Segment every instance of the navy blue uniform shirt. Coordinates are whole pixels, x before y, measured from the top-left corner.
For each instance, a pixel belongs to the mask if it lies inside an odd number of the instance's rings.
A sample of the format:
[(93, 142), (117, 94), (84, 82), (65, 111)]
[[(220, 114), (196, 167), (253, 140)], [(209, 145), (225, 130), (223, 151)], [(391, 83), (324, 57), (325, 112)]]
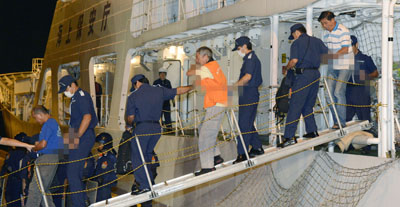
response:
[[(370, 56), (363, 54), (360, 50), (355, 56), (354, 79), (354, 83), (364, 84), (366, 79), (367, 80), (369, 79), (368, 74), (370, 74), (374, 72), (377, 68), (372, 59)], [(350, 76), (349, 82), (353, 82), (353, 78), (354, 77)], [(360, 78), (360, 73), (364, 73), (364, 78), (362, 75)], [(360, 71), (363, 70), (362, 72)]]
[(98, 122), (96, 114), (95, 114), (93, 102), (91, 96), (85, 91), (79, 88), (74, 94), (72, 98), (71, 99), (71, 104), (70, 108), (71, 110), (70, 125), (72, 128), (79, 129), (82, 120), (84, 115), (89, 114), (91, 115), (91, 120), (88, 129), (94, 129)]
[(243, 61), (244, 61), (240, 72), (239, 80), (246, 74), (250, 74), (251, 78), (247, 85), (243, 87), (244, 89), (245, 90), (251, 88), (256, 88), (258, 91), (258, 87), (262, 84), (261, 65), (260, 61), (256, 55), (254, 51), (250, 52), (244, 56)]
[(320, 67), (321, 59), (321, 55), (324, 54), (328, 53), (328, 49), (323, 42), (319, 39), (315, 37), (311, 37), (306, 34), (302, 33), (299, 38), (294, 41), (291, 46), (290, 53), (290, 59), (298, 59), (298, 63), (297, 61), (295, 68), (318, 68)]
[(169, 89), (164, 87), (152, 86), (148, 84), (143, 83), (138, 89), (134, 91), (129, 95), (126, 107), (126, 116), (135, 115), (134, 122), (149, 121), (159, 121), (162, 111), (164, 101), (169, 100), (175, 97), (176, 93), (176, 89)]
[[(170, 81), (167, 79), (164, 80), (158, 79), (154, 81), (153, 84), (155, 86), (159, 85), (164, 87), (167, 88), (171, 89), (172, 87)], [(163, 106), (164, 107), (170, 106), (170, 101), (168, 100), (169, 101), (164, 101)]]

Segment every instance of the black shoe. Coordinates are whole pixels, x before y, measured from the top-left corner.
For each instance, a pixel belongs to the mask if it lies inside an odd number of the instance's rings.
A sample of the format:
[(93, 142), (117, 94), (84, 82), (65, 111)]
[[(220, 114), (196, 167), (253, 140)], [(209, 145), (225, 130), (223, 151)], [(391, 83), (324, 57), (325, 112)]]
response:
[(150, 191), (151, 190), (147, 188), (141, 189), (137, 188), (136, 190), (131, 192), (131, 195), (137, 195), (145, 193)]
[(218, 155), (214, 157), (214, 166), (215, 166), (224, 162), (224, 159), (219, 155)]
[(257, 156), (260, 155), (264, 154), (264, 149), (261, 147), (257, 149), (252, 148), (249, 153), (249, 157), (252, 158)]
[(297, 138), (295, 137), (291, 138), (285, 138), (285, 140), (277, 146), (281, 148), (287, 147), (291, 145), (293, 145), (297, 143)]
[(314, 138), (319, 136), (318, 132), (316, 130), (315, 132), (311, 132), (304, 135), (302, 136), (305, 138)]
[(247, 160), (246, 155), (242, 154), (244, 155), (238, 155), (237, 158), (233, 163), (234, 164), (239, 163), (243, 161)]
[(216, 170), (216, 168), (203, 168), (198, 172), (193, 173), (196, 175), (194, 176), (197, 176), (211, 172)]

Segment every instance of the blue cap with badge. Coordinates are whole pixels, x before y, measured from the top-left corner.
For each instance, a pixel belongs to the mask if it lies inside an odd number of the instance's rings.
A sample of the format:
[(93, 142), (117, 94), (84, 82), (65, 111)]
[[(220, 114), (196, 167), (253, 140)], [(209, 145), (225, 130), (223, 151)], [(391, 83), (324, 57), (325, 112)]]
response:
[(235, 41), (235, 46), (233, 50), (231, 51), (235, 51), (239, 48), (238, 47), (245, 45), (243, 44), (246, 44), (250, 43), (250, 38), (246, 36), (242, 36), (238, 38)]
[(132, 85), (131, 89), (130, 90), (131, 92), (135, 90), (134, 85), (137, 81), (143, 79), (141, 78), (145, 78), (146, 77), (142, 74), (138, 74), (136, 75), (131, 79)]
[(71, 75), (67, 75), (63, 77), (59, 80), (59, 85), (60, 89), (59, 89), (58, 93), (63, 93), (71, 83), (75, 82), (75, 80)]
[(289, 40), (293, 40), (294, 38), (292, 34), (293, 33), (297, 30), (301, 28), (304, 28), (303, 24), (299, 23), (296, 24), (292, 26), (291, 25), (290, 32), (290, 36), (288, 38)]

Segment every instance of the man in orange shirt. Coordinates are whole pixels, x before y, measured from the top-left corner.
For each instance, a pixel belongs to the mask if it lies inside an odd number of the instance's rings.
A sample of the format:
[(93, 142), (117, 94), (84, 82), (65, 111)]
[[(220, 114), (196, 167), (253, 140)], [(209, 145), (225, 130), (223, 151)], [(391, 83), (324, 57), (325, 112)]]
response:
[(216, 140), (224, 112), (228, 100), (227, 83), (226, 77), (218, 63), (212, 57), (212, 50), (207, 47), (200, 47), (196, 52), (196, 61), (197, 67), (189, 70), (186, 75), (191, 76), (195, 75), (200, 76), (200, 82), (201, 88), (205, 91), (204, 102), (204, 107), (206, 110), (206, 114), (200, 130), (199, 141), (199, 145), (201, 169), (200, 171), (195, 173), (196, 176), (216, 170), (215, 169), (214, 165), (222, 163), (223, 159), (221, 158), (220, 153)]

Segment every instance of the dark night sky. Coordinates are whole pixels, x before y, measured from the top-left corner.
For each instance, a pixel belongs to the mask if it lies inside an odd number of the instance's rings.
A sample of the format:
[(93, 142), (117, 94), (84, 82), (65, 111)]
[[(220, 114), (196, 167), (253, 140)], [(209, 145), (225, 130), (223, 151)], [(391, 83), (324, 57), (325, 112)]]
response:
[(37, 57), (43, 57), (45, 50), (53, 15), (54, 10), (57, 0), (38, 0), (34, 1), (26, 0), (2, 0), (0, 3), (0, 18), (1, 36), (0, 40), (1, 56), (0, 55), (1, 66), (0, 73), (27, 71), (31, 71), (31, 59)]

